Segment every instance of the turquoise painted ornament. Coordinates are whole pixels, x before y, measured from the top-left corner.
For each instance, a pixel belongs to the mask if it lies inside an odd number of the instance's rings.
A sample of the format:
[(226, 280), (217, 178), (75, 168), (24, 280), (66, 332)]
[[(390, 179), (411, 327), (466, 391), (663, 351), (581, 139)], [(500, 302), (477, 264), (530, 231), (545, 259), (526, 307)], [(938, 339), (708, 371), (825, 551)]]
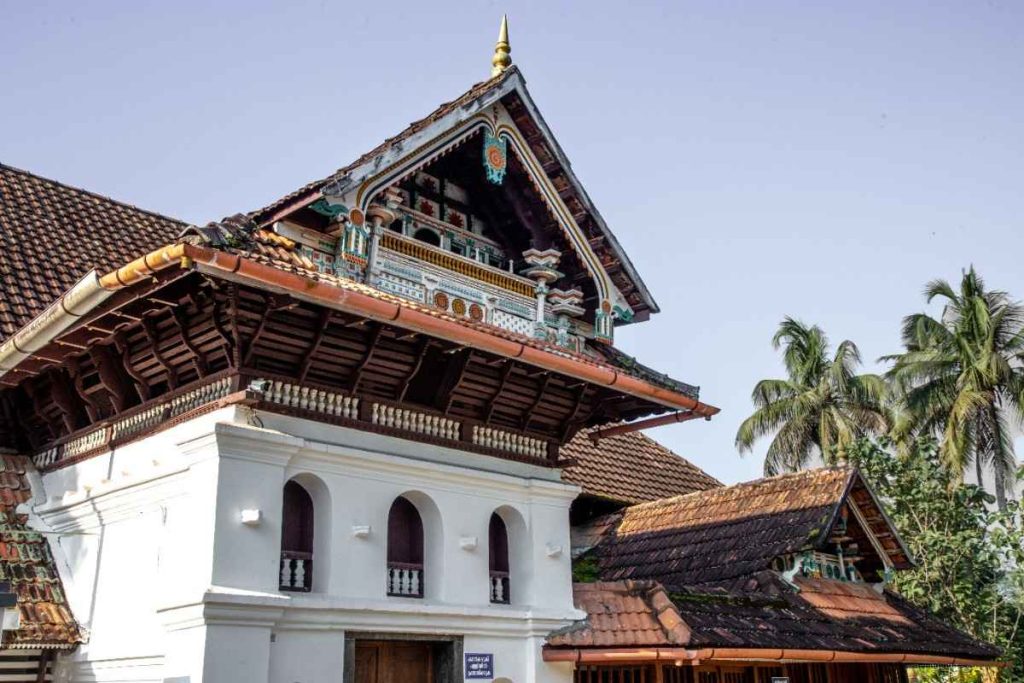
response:
[(348, 208), (341, 204), (332, 204), (322, 198), (310, 204), (308, 208), (314, 211), (330, 218), (334, 218), (340, 215), (348, 213)]
[(483, 158), (484, 166), (488, 180), (495, 185), (501, 185), (507, 170), (508, 157), (507, 152), (507, 140), (493, 135), (488, 131), (484, 131)]

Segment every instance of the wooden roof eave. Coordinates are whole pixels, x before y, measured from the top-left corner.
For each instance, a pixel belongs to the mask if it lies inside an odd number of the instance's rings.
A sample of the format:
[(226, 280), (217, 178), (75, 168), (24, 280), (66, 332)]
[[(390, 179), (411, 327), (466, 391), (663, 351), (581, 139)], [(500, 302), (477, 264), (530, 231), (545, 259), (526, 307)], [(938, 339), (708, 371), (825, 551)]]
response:
[(554, 647), (545, 645), (542, 652), (543, 661), (554, 662), (595, 663), (647, 663), (666, 662), (695, 665), (708, 662), (737, 663), (749, 662), (828, 663), (886, 663), (916, 665), (1005, 667), (1009, 663), (995, 660), (917, 653), (883, 652), (858, 652), (834, 650), (763, 648), (698, 648), (662, 647), (574, 648)]
[(400, 327), (519, 361), (599, 386), (606, 387), (671, 409), (689, 411), (708, 418), (720, 412), (719, 408), (703, 403), (688, 396), (650, 383), (607, 366), (593, 364), (492, 334), (359, 292), (345, 289), (223, 252), (192, 245), (183, 245), (187, 257), (201, 272), (270, 290), (289, 294), (295, 298)]
[(521, 98), (524, 105), (543, 135), (545, 140), (582, 203), (618, 257), (624, 269), (639, 291), (643, 300), (649, 308), (651, 313), (660, 312), (660, 308), (630, 259), (598, 210), (572, 169), (571, 163), (544, 119), (527, 89), (525, 79), (517, 68), (512, 66), (515, 91)]
[[(23, 349), (41, 350), (83, 317), (90, 314), (115, 292), (149, 281), (158, 272), (177, 265), (194, 267), (207, 275), (252, 285), (264, 290), (287, 294), (295, 298), (467, 346), (620, 392), (670, 409), (690, 411), (709, 418), (718, 413), (719, 409), (677, 392), (654, 385), (610, 367), (591, 363), (479, 330), (360, 292), (346, 289), (210, 248), (184, 243), (163, 246), (103, 276), (92, 274), (88, 294), (97, 300), (70, 298), (70, 290), (46, 313), (49, 317), (41, 322), (34, 320), (0, 347), (0, 356), (24, 353)], [(19, 362), (13, 357), (0, 374), (14, 370)]]

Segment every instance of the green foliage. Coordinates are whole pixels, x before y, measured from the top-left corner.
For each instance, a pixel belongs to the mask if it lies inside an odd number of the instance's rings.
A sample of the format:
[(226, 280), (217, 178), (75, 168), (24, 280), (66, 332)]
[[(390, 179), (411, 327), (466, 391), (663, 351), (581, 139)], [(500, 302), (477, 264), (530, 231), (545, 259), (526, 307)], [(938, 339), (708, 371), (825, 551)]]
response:
[(774, 434), (765, 459), (765, 473), (769, 475), (802, 469), (818, 454), (829, 465), (841, 458), (844, 450), (860, 436), (883, 433), (888, 430), (890, 422), (884, 405), (887, 391), (883, 380), (875, 375), (855, 375), (855, 371), (862, 362), (856, 344), (848, 340), (841, 341), (833, 355), (823, 329), (786, 317), (773, 338), (773, 347), (782, 350), (788, 377), (784, 379), (765, 379), (756, 385), (752, 395), (755, 412), (742, 423), (737, 433), (736, 444), (741, 453), (749, 451), (757, 439)]
[(572, 575), (574, 583), (592, 583), (599, 580), (599, 571), (597, 558), (591, 552), (578, 557), (572, 561)]
[[(901, 458), (866, 438), (848, 449), (847, 456), (859, 468), (880, 497), (916, 562), (915, 569), (896, 573), (893, 587), (898, 593), (973, 636), (1003, 648), (1005, 659), (1015, 663), (1001, 674), (1000, 681), (1024, 681), (1024, 531), (1019, 504), (1010, 500), (1002, 511), (990, 508), (993, 498), (978, 486), (961, 484), (957, 475), (949, 470), (934, 439), (918, 439), (902, 450)], [(982, 672), (918, 671), (916, 681), (981, 681)], [(1024, 468), (1015, 475), (1024, 476)]]
[(1000, 509), (1006, 506), (1007, 493), (1012, 495), (1016, 463), (1011, 426), (1024, 416), (1024, 307), (1003, 292), (988, 290), (973, 268), (964, 273), (958, 292), (944, 280), (933, 281), (924, 289), (928, 303), (938, 298), (945, 306), (939, 319), (923, 313), (905, 317), (901, 331), (905, 352), (883, 358), (894, 363), (888, 374), (899, 400), (899, 416), (892, 434), (902, 448), (921, 435), (941, 436), (940, 454), (947, 469), (959, 480), (973, 463), (980, 483), (985, 466), (990, 467), (995, 475), (994, 489)]

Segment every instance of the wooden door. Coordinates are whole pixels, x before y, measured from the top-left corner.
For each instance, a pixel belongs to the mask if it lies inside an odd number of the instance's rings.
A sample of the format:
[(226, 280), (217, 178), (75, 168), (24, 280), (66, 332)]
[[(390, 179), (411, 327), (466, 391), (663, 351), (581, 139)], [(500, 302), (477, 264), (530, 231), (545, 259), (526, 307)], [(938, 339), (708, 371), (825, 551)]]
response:
[(433, 647), (428, 643), (400, 641), (357, 641), (355, 656), (355, 683), (433, 683)]
[(381, 683), (378, 673), (379, 663), (379, 650), (375, 647), (369, 647), (361, 643), (357, 643), (355, 654), (355, 679), (356, 683)]

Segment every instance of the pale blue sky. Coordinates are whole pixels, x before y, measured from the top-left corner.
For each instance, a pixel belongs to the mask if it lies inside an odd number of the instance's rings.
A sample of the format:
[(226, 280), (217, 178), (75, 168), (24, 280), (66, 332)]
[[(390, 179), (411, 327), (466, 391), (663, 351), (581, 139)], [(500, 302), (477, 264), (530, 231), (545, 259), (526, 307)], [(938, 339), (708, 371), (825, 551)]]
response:
[(1024, 173), (1024, 2), (607, 2), (197, 2), (0, 0), (0, 161), (197, 223), (259, 206), (346, 163), (487, 75), (500, 13), (509, 12), (514, 61), (522, 68), (531, 92), (589, 191), (660, 303), (664, 313), (620, 333), (620, 345), (654, 367), (702, 387), (704, 399), (724, 409), (714, 421), (662, 428), (649, 433), (727, 482), (758, 476), (760, 457), (739, 458), (732, 443), (737, 426), (750, 411), (749, 392), (756, 380), (782, 371), (768, 340), (784, 314), (822, 324), (834, 339), (852, 338), (868, 360), (898, 349), (898, 320), (923, 306), (920, 289), (931, 277), (957, 278), (962, 267), (974, 263), (993, 285), (1024, 296)]

